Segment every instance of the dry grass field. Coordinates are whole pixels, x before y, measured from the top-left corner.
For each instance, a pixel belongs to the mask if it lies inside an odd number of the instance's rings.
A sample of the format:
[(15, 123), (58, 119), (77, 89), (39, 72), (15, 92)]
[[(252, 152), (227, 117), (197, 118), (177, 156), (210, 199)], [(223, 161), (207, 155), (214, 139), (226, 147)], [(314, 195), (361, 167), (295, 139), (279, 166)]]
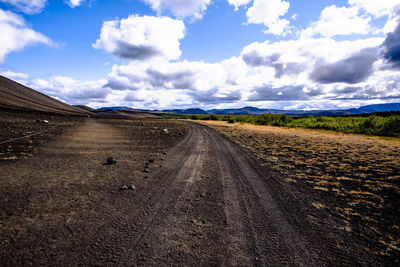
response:
[(359, 236), (363, 242), (364, 249), (370, 253), (381, 256), (398, 258), (400, 254), (400, 219), (398, 215), (400, 195), (400, 139), (385, 139), (376, 137), (301, 129), (291, 129), (268, 126), (258, 126), (246, 124), (228, 124), (224, 122), (207, 121), (203, 123), (213, 128), (249, 151), (256, 156), (264, 167), (276, 173), (287, 183), (291, 184), (299, 190), (309, 193), (309, 205), (314, 207), (316, 212), (323, 210), (327, 211), (331, 216), (326, 222), (330, 220), (340, 221), (340, 228), (345, 234)]

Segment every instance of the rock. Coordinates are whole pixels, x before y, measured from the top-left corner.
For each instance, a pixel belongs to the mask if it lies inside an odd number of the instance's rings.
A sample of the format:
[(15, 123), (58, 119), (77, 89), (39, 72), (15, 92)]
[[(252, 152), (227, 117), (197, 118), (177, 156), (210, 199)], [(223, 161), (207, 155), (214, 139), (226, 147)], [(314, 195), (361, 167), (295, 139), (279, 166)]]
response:
[(112, 157), (110, 157), (107, 159), (107, 163), (105, 164), (109, 165), (113, 165), (116, 164), (116, 160)]
[(124, 185), (119, 189), (122, 190), (127, 190), (129, 188), (125, 185)]
[(142, 178), (147, 179), (149, 177), (146, 175)]
[(143, 172), (148, 173), (149, 173), (149, 169), (148, 168), (144, 168)]
[(168, 153), (166, 152), (162, 152), (162, 155), (166, 155)]
[(50, 124), (49, 123), (49, 121), (47, 120), (41, 120), (39, 119), (35, 121), (38, 123)]
[(184, 134), (181, 132), (179, 132), (178, 135), (181, 136)]
[(148, 163), (149, 162), (150, 163), (154, 163), (154, 159), (149, 159)]
[(133, 184), (132, 184), (128, 186), (128, 189), (132, 190), (136, 188)]
[(164, 159), (165, 158), (161, 158), (159, 159), (163, 161)]
[(167, 130), (166, 128), (162, 130), (162, 133), (167, 134), (168, 134), (168, 128)]

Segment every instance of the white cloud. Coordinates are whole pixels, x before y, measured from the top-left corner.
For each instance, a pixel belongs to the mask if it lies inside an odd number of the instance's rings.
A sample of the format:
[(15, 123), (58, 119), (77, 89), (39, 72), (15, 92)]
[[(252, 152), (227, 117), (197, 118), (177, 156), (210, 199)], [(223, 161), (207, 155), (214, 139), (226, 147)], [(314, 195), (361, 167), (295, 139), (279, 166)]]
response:
[(238, 10), (239, 7), (245, 5), (246, 5), (252, 1), (253, 0), (228, 0), (229, 4), (234, 6), (236, 11), (237, 10)]
[(284, 19), (280, 19), (270, 24), (267, 30), (264, 31), (264, 33), (270, 33), (276, 35), (280, 35), (285, 36), (290, 28), (290, 23), (288, 20)]
[[(171, 62), (159, 59), (142, 62), (134, 62), (124, 65), (114, 65), (106, 86), (112, 90), (113, 100), (124, 105), (146, 108), (148, 104), (153, 108), (189, 107), (198, 106), (205, 108), (252, 105), (271, 105), (275, 107), (282, 107), (289, 104), (295, 105), (293, 101), (309, 101), (310, 108), (322, 101), (326, 106), (329, 101), (325, 101), (327, 97), (352, 96), (349, 90), (341, 91), (341, 95), (334, 90), (338, 87), (334, 84), (323, 84), (311, 79), (310, 75), (315, 69), (317, 63), (333, 64), (341, 60), (345, 63), (353, 62), (359, 57), (352, 55), (366, 48), (373, 48), (379, 46), (385, 38), (372, 38), (353, 41), (336, 41), (330, 38), (304, 38), (296, 40), (275, 42), (253, 43), (244, 48), (240, 57), (235, 57), (216, 63), (211, 64), (200, 61), (185, 61)], [(370, 71), (364, 71), (358, 81), (351, 80), (352, 83), (366, 79)], [(363, 93), (364, 85), (353, 94)], [(345, 100), (334, 100), (338, 103)]]
[(33, 14), (40, 13), (44, 8), (47, 2), (47, 0), (0, 0), (0, 2), (6, 3), (14, 6), (21, 11), (28, 14)]
[(400, 4), (397, 0), (347, 0), (350, 5), (360, 9), (362, 9), (376, 17), (381, 17), (385, 15), (388, 15), (394, 12), (394, 11)]
[(265, 32), (272, 33), (278, 35), (283, 33), (288, 27), (287, 21), (280, 21), (280, 17), (285, 15), (289, 9), (290, 3), (285, 1), (279, 0), (254, 0), (253, 5), (248, 9), (246, 13), (247, 17), (247, 22), (255, 24), (263, 24), (270, 29)]
[(27, 46), (38, 43), (42, 43), (47, 45), (54, 46), (55, 45), (49, 38), (44, 35), (29, 28), (24, 19), (14, 13), (9, 11), (5, 11), (0, 9), (0, 30), (2, 37), (0, 44), (0, 62), (4, 62), (5, 58), (10, 52), (17, 51), (21, 50)]
[(226, 73), (220, 64), (212, 64), (199, 61), (188, 61), (170, 62), (163, 60), (152, 60), (154, 61), (139, 63), (135, 62), (125, 65), (114, 65), (110, 77), (108, 86), (114, 89), (121, 90), (135, 90), (144, 89), (155, 90), (159, 89), (174, 90), (192, 90), (205, 91), (215, 87), (221, 87), (225, 86), (227, 78)]
[(192, 17), (196, 19), (200, 19), (203, 15), (209, 4), (210, 4), (211, 0), (141, 0), (149, 4), (150, 4), (152, 9), (156, 11), (159, 15), (165, 13), (165, 11), (171, 12), (175, 16), (179, 18)]
[(180, 41), (185, 36), (185, 28), (184, 23), (180, 20), (176, 20), (166, 17), (158, 17), (132, 15), (125, 19), (108, 21), (104, 22), (101, 31), (100, 37), (92, 47), (104, 50), (118, 57), (136, 60), (145, 60), (160, 57), (167, 59), (177, 59), (181, 56)]
[(29, 77), (29, 75), (22, 73), (18, 73), (10, 71), (4, 71), (0, 73), (0, 75), (4, 76), (10, 79), (17, 80), (27, 80)]
[(70, 104), (86, 104), (90, 101), (103, 101), (107, 97), (111, 90), (102, 87), (108, 82), (106, 80), (84, 81), (78, 81), (69, 77), (54, 75), (49, 80), (41, 79), (34, 79), (28, 82), (27, 85), (32, 88), (53, 97), (55, 97)]
[(338, 35), (365, 34), (371, 33), (372, 29), (369, 24), (371, 20), (370, 17), (360, 14), (358, 7), (337, 7), (334, 5), (325, 7), (321, 13), (319, 20), (311, 24), (312, 25), (301, 32), (302, 36), (309, 37), (319, 35), (326, 37), (330, 37)]
[[(19, 10), (29, 15), (41, 13), (46, 6), (48, 0), (0, 0), (0, 2), (6, 3), (15, 7)], [(64, 0), (66, 4), (72, 8), (79, 6), (86, 1), (84, 0)]]
[(79, 6), (86, 1), (84, 0), (68, 0), (66, 3), (72, 8)]
[(22, 73), (13, 72), (8, 70), (9, 71), (4, 71), (0, 72), (0, 75), (4, 76), (19, 83), (24, 84), (28, 81), (29, 77), (29, 75)]

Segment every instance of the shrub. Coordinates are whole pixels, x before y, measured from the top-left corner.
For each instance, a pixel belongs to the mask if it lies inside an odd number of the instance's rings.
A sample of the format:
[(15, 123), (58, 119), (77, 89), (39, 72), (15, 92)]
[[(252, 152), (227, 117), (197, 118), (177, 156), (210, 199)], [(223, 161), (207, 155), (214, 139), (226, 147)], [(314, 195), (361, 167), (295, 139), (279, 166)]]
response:
[(382, 130), (379, 132), (383, 135), (388, 136), (400, 136), (400, 116), (391, 116), (384, 124)]
[(217, 116), (213, 114), (214, 115), (210, 115), (209, 118), (209, 120), (217, 121), (218, 119), (218, 117)]

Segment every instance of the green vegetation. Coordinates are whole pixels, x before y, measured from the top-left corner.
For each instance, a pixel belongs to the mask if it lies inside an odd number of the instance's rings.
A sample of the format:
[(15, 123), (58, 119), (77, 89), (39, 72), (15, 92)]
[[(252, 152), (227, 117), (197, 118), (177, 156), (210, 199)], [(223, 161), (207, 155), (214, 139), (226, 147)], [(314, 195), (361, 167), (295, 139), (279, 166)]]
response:
[(248, 123), (258, 125), (265, 125), (315, 129), (320, 129), (336, 131), (347, 133), (351, 133), (366, 134), (384, 136), (400, 136), (400, 114), (395, 114), (388, 116), (375, 115), (365, 116), (345, 116), (331, 117), (321, 116), (299, 117), (292, 117), (281, 114), (244, 115), (189, 115), (167, 114), (162, 117), (169, 118), (200, 120), (226, 121), (229, 123)]

